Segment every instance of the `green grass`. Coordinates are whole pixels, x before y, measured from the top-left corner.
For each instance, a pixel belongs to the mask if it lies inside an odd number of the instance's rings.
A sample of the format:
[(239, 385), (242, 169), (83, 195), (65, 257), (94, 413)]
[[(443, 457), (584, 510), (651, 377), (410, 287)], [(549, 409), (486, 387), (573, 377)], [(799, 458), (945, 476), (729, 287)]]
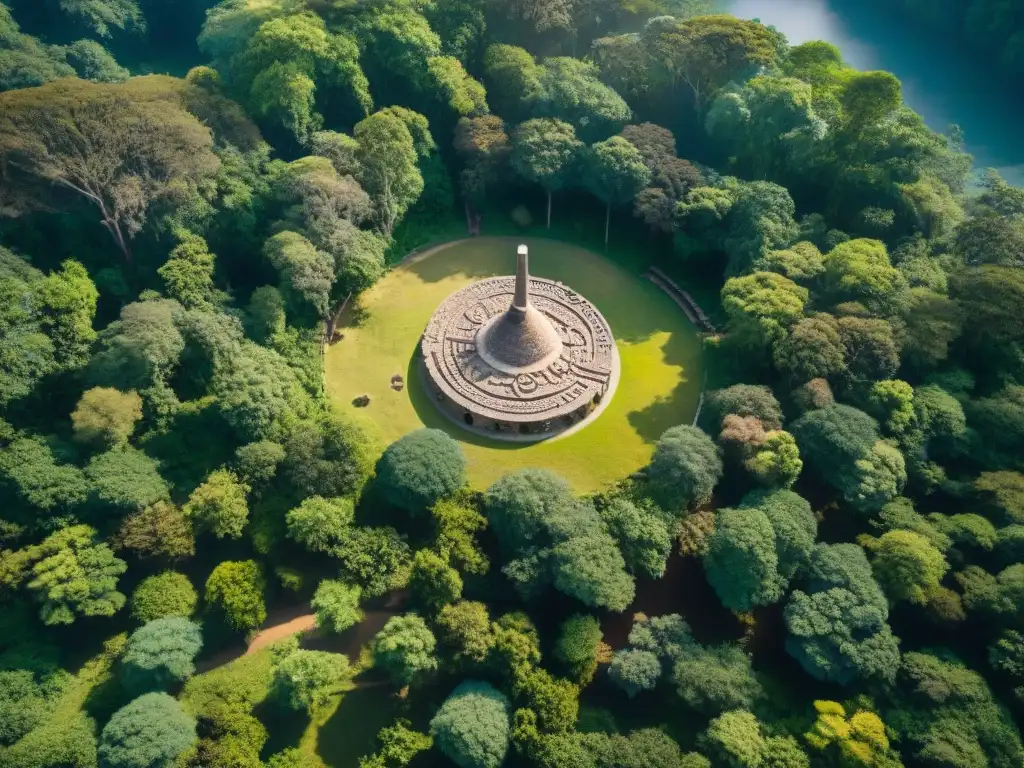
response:
[[(702, 363), (699, 338), (679, 308), (655, 286), (595, 253), (562, 242), (533, 238), (478, 238), (448, 247), (417, 263), (398, 267), (375, 287), (363, 294), (341, 324), (345, 338), (328, 349), (325, 361), (327, 393), (341, 409), (372, 425), (386, 444), (423, 426), (443, 429), (460, 441), (469, 463), (469, 480), (475, 488), (484, 488), (505, 473), (524, 467), (544, 467), (564, 475), (580, 493), (596, 491), (646, 465), (658, 436), (670, 426), (691, 422), (699, 395)], [(515, 246), (520, 240), (530, 244), (531, 270), (536, 276), (563, 281), (593, 301), (609, 322), (617, 340), (623, 373), (616, 393), (604, 412), (584, 430), (559, 440), (526, 445), (491, 440), (463, 431), (438, 413), (423, 390), (414, 356), (421, 334), (434, 310), (449, 294), (479, 279), (514, 272)], [(405, 375), (407, 384), (401, 393), (389, 388), (393, 374)], [(372, 398), (368, 408), (354, 408), (351, 401), (364, 393)]]

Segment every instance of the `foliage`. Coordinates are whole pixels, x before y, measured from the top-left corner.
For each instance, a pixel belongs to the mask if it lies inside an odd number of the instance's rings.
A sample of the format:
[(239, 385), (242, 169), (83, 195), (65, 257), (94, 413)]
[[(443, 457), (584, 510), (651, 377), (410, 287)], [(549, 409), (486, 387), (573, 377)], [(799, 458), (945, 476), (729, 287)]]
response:
[(414, 614), (391, 617), (374, 639), (373, 646), (374, 662), (378, 664), (398, 683), (405, 685), (420, 681), (423, 677), (436, 670), (439, 664), (435, 653), (436, 639), (422, 618)]
[(408, 586), (416, 603), (424, 608), (428, 615), (436, 614), (445, 606), (455, 602), (462, 596), (463, 580), (456, 570), (450, 566), (446, 560), (429, 549), (421, 549), (414, 555)]
[(289, 709), (311, 711), (325, 703), (328, 698), (343, 683), (350, 677), (348, 658), (341, 654), (298, 649), (287, 654), (275, 663), (271, 694)]
[(716, 446), (706, 434), (698, 428), (687, 426), (679, 426), (666, 431), (658, 441), (648, 471), (652, 494), (665, 509), (678, 511), (707, 502), (722, 473), (722, 463)]
[(899, 758), (890, 747), (885, 725), (875, 712), (859, 710), (848, 716), (842, 703), (820, 700), (813, 703), (818, 716), (812, 727), (804, 736), (808, 744), (816, 750), (838, 752), (841, 761), (853, 765), (876, 766), (898, 764)]
[(311, 601), (311, 607), (315, 610), (317, 626), (336, 633), (341, 633), (362, 621), (364, 615), (359, 606), (361, 591), (358, 586), (351, 586), (340, 580), (325, 579), (319, 584)]
[(125, 684), (131, 689), (138, 692), (166, 688), (183, 682), (195, 672), (194, 659), (202, 647), (202, 636), (198, 625), (181, 616), (168, 616), (151, 620), (131, 635), (122, 661)]
[(404, 436), (387, 448), (378, 463), (376, 473), (382, 491), (389, 502), (411, 513), (417, 513), (427, 510), (442, 498), (455, 492), (465, 484), (465, 459), (456, 441), (440, 430), (424, 429)]
[(226, 561), (219, 564), (211, 573), (206, 582), (204, 600), (207, 609), (221, 618), (228, 626), (237, 631), (246, 632), (254, 629), (263, 623), (266, 618), (264, 595), (266, 585), (260, 564), (251, 560), (244, 561)]
[(121, 550), (129, 550), (137, 556), (145, 558), (159, 558), (174, 561), (193, 556), (195, 549), (195, 541), (192, 527), (179, 508), (167, 501), (159, 501), (154, 504), (131, 514), (123, 519), (120, 527), (113, 540), (115, 548)]
[(124, 394), (115, 389), (96, 387), (85, 392), (71, 416), (75, 439), (86, 444), (97, 444), (107, 448), (127, 441), (134, 430), (137, 422), (142, 416), (142, 400), (134, 390)]
[(495, 768), (502, 763), (509, 744), (509, 702), (504, 696), (488, 684), (475, 681), (464, 681), (452, 692), (430, 722), (430, 731), (439, 750), (462, 768)]
[(248, 520), (249, 511), (246, 496), (249, 487), (242, 484), (232, 472), (223, 469), (212, 472), (202, 484), (194, 490), (182, 510), (185, 516), (189, 520), (200, 530), (209, 530), (218, 538), (239, 538)]
[(173, 571), (164, 571), (148, 577), (138, 584), (132, 594), (131, 601), (131, 612), (133, 617), (144, 624), (165, 617), (175, 617), (190, 618), (196, 610), (198, 598), (196, 591), (187, 577), (183, 574)]
[(134, 700), (114, 713), (102, 732), (99, 748), (99, 756), (102, 765), (112, 768), (147, 768), (152, 767), (169, 768), (196, 740), (196, 724), (194, 719), (183, 711), (179, 703), (165, 693), (147, 693)]

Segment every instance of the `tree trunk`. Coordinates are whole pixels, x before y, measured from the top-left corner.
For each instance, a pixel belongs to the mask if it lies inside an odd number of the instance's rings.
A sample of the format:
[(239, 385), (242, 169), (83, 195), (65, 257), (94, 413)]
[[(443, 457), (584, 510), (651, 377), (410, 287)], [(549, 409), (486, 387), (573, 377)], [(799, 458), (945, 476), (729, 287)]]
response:
[(547, 196), (547, 229), (551, 229), (551, 221), (552, 199), (552, 195), (551, 191), (548, 191)]
[(607, 248), (609, 241), (610, 219), (610, 215), (611, 205), (609, 202), (606, 207), (605, 239), (604, 243), (606, 248)]

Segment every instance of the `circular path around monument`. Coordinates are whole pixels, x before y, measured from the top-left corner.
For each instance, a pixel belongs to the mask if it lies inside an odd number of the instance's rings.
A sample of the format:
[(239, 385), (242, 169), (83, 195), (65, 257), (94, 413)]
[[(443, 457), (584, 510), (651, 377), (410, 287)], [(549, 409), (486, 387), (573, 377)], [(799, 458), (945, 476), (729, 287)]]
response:
[[(670, 427), (692, 421), (699, 396), (701, 373), (700, 339), (680, 309), (657, 287), (599, 255), (566, 243), (534, 238), (477, 238), (433, 249), (423, 258), (413, 257), (396, 268), (348, 309), (339, 329), (345, 337), (328, 348), (325, 359), (327, 393), (339, 408), (371, 426), (385, 444), (423, 426), (442, 429), (463, 444), (471, 486), (482, 489), (507, 472), (526, 467), (546, 468), (563, 475), (580, 493), (598, 490), (646, 465), (658, 436)], [(617, 391), (599, 417), (583, 429), (561, 439), (528, 444), (501, 442), (463, 430), (443, 416), (427, 398), (416, 356), (421, 335), (435, 309), (453, 292), (484, 278), (514, 273), (515, 247), (521, 241), (530, 246), (530, 272), (535, 276), (561, 281), (587, 297), (605, 316), (617, 341), (622, 375)], [(399, 373), (405, 380), (401, 390), (392, 389), (392, 377)], [(352, 401), (366, 394), (371, 399), (367, 407), (356, 407)]]

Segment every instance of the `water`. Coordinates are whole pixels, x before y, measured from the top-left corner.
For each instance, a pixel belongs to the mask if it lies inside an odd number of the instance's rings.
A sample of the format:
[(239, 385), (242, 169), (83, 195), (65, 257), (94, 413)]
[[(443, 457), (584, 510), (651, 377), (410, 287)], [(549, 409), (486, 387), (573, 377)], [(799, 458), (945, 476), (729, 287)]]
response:
[(741, 18), (756, 18), (781, 30), (793, 45), (812, 40), (825, 40), (838, 46), (848, 64), (862, 70), (880, 69), (890, 71), (902, 81), (905, 101), (922, 116), (932, 129), (945, 132), (954, 122), (963, 129), (967, 150), (974, 155), (977, 168), (995, 167), (1015, 184), (1024, 185), (1024, 146), (1019, 139), (1020, 126), (1024, 123), (1024, 108), (1012, 88), (951, 41), (912, 25), (904, 18), (865, 0), (720, 0), (721, 8)]

